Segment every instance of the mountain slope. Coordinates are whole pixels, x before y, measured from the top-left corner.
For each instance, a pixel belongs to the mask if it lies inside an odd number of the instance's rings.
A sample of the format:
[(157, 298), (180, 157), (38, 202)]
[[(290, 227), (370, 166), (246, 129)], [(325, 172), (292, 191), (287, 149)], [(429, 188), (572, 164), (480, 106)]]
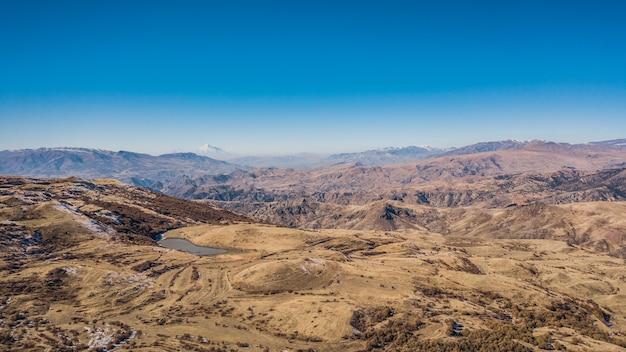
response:
[(273, 203), (249, 212), (260, 218), (275, 222), (307, 229), (338, 229), (368, 231), (397, 231), (405, 233), (424, 231), (462, 238), (507, 239), (542, 239), (557, 240), (582, 246), (591, 250), (626, 259), (626, 219), (622, 216), (626, 211), (626, 202), (582, 202), (569, 204), (553, 205), (542, 203), (530, 203), (523, 205), (512, 205), (506, 208), (486, 209), (475, 207), (437, 208), (429, 206), (410, 204), (391, 200), (377, 201), (362, 205), (338, 205), (302, 200), (293, 202)]
[(91, 181), (86, 181), (75, 178), (59, 179), (34, 179), (19, 177), (0, 176), (0, 198), (4, 204), (20, 205), (12, 210), (4, 206), (3, 212), (18, 212), (10, 216), (9, 221), (32, 215), (22, 215), (23, 211), (31, 211), (31, 208), (46, 207), (70, 214), (79, 222), (85, 224), (87, 232), (93, 230), (97, 233), (120, 235), (128, 234), (141, 235), (154, 238), (159, 234), (174, 228), (200, 224), (213, 224), (256, 221), (248, 217), (213, 205), (202, 204), (165, 195), (111, 180), (103, 179)]
[(0, 151), (0, 174), (11, 175), (21, 175), (35, 177), (67, 177), (74, 176), (86, 179), (107, 178), (114, 178), (124, 182), (133, 183), (144, 186), (158, 187), (159, 182), (166, 182), (184, 175), (195, 175), (228, 173), (235, 170), (248, 168), (189, 153), (178, 153), (155, 156), (124, 151), (115, 152), (103, 150), (80, 148), (41, 148), (36, 150), (29, 149), (10, 151)]
[[(532, 205), (489, 210), (464, 208), (446, 209), (384, 201), (358, 206), (326, 208), (325, 221), (336, 221), (347, 215), (356, 230), (342, 229), (305, 231), (252, 223), (232, 212), (166, 196), (110, 180), (86, 181), (71, 179), (44, 180), (2, 176), (0, 183), (0, 293), (0, 349), (10, 351), (80, 351), (84, 350), (155, 351), (239, 351), (322, 350), (326, 351), (403, 350), (445, 351), (468, 350), (540, 351), (550, 347), (572, 351), (622, 351), (626, 345), (626, 302), (623, 260), (618, 258), (624, 241), (624, 204), (591, 203), (562, 206)], [(159, 247), (148, 236), (174, 226), (167, 238), (187, 239), (198, 245), (229, 249), (223, 255), (207, 257)], [(305, 217), (322, 209), (304, 199), (292, 203), (292, 214)], [(375, 226), (385, 231), (367, 231)]]
[(407, 147), (397, 148), (391, 147), (372, 150), (356, 153), (344, 153), (331, 155), (324, 160), (325, 164), (346, 163), (357, 163), (369, 166), (380, 166), (390, 164), (413, 161), (427, 158), (433, 156), (439, 155), (445, 152), (445, 149), (427, 147), (409, 146)]
[(506, 140), (504, 141), (500, 141), (482, 142), (454, 149), (444, 153), (439, 153), (445, 155), (461, 155), (474, 154), (488, 152), (493, 152), (498, 151), (515, 149), (520, 148), (526, 146), (532, 142), (528, 141)]
[(626, 150), (594, 146), (567, 146), (540, 142), (529, 144), (523, 147), (504, 151), (441, 157), (409, 163), (370, 167), (356, 164), (341, 164), (304, 170), (280, 169), (256, 169), (248, 172), (238, 171), (227, 175), (179, 179), (166, 185), (162, 190), (166, 193), (187, 198), (221, 201), (225, 206), (242, 211), (256, 213), (253, 207), (259, 208), (268, 202), (274, 210), (278, 203), (305, 198), (316, 202), (344, 205), (361, 205), (380, 200), (398, 200), (411, 204), (425, 204), (438, 207), (476, 206), (485, 207), (503, 207), (513, 203), (522, 204), (536, 202), (557, 203), (610, 200), (624, 200), (626, 196), (625, 183)]
[(256, 168), (304, 168), (321, 166), (325, 164), (326, 155), (307, 153), (300, 153), (300, 154), (277, 156), (247, 156), (234, 158), (228, 160), (231, 162)]

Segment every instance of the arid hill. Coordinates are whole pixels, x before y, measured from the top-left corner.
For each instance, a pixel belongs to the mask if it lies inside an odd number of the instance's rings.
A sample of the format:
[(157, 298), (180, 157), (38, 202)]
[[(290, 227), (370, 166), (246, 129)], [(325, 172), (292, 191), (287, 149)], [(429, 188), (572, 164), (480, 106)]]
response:
[(348, 229), (352, 230), (401, 231), (423, 230), (447, 236), (478, 237), (488, 239), (544, 239), (559, 240), (626, 259), (626, 202), (578, 202), (569, 204), (551, 205), (543, 203), (533, 203), (522, 205), (511, 205), (505, 208), (486, 209), (478, 207), (469, 207), (441, 208), (386, 200), (373, 202), (363, 205), (340, 205), (323, 203), (303, 199), (290, 202), (270, 204), (249, 213), (272, 222), (305, 229)]
[[(193, 198), (213, 200), (217, 204), (273, 222), (298, 227), (318, 216), (323, 216), (328, 209), (340, 209), (344, 206), (353, 205), (365, 205), (382, 200), (397, 201), (408, 204), (425, 205), (440, 208), (476, 206), (482, 208), (496, 208), (540, 202), (550, 204), (563, 204), (579, 202), (606, 201), (626, 201), (626, 169), (615, 169), (586, 172), (568, 169), (563, 169), (558, 171), (540, 174), (530, 173), (479, 178), (464, 178), (454, 182), (432, 182), (421, 185), (408, 185), (396, 188), (377, 189), (373, 184), (370, 189), (364, 188), (357, 190), (333, 190), (308, 193), (293, 186), (293, 190), (285, 189), (271, 191), (251, 186), (221, 185), (203, 187), (198, 193), (188, 192), (182, 195)], [(284, 212), (293, 213), (288, 208), (303, 199), (308, 201), (307, 216), (298, 219), (276, 218), (282, 214), (280, 209), (285, 207)], [(326, 204), (330, 207), (322, 207), (322, 211), (318, 211), (316, 203)]]
[(437, 208), (478, 207), (487, 209), (536, 203), (557, 204), (603, 201), (626, 201), (626, 149), (601, 146), (576, 145), (537, 142), (501, 151), (443, 157), (381, 167), (352, 164), (341, 164), (305, 170), (281, 169), (257, 169), (250, 171), (237, 171), (227, 175), (182, 178), (164, 185), (163, 192), (185, 198), (211, 201), (216, 204), (272, 222), (294, 227), (348, 228), (352, 225), (318, 220), (326, 216), (352, 212), (347, 206), (362, 206), (381, 201), (397, 201), (410, 205), (426, 205)]
[[(307, 192), (326, 192), (339, 189), (347, 191), (357, 191), (365, 189), (395, 189), (412, 185), (421, 185), (433, 182), (457, 182), (461, 180), (527, 173), (545, 173), (568, 169), (586, 172), (608, 169), (626, 168), (626, 148), (591, 145), (571, 145), (537, 141), (510, 149), (446, 156), (383, 166), (367, 166), (357, 163), (343, 163), (302, 170), (288, 169), (257, 169), (249, 171), (236, 171), (230, 174), (212, 175), (205, 177), (185, 177), (181, 183), (189, 187), (184, 189), (189, 193), (193, 188), (214, 185), (236, 185), (241, 188), (250, 187), (274, 191), (293, 190)], [(165, 185), (164, 192), (180, 196), (176, 183)]]
[[(155, 351), (374, 351), (538, 351), (551, 349), (573, 351), (623, 351), (626, 347), (626, 280), (623, 272), (624, 204), (619, 202), (597, 202), (562, 205), (531, 204), (492, 209), (458, 207), (445, 209), (385, 200), (364, 205), (341, 206), (302, 199), (292, 205), (304, 222), (309, 211), (327, 212), (316, 221), (343, 224), (345, 229), (301, 230), (256, 223), (252, 219), (220, 208), (166, 196), (110, 180), (2, 178), (0, 187), (0, 349), (15, 351), (80, 351), (84, 350)], [(198, 245), (228, 249), (226, 255), (200, 256), (158, 246), (150, 237), (167, 230), (167, 238), (187, 239)]]
[[(21, 206), (26, 209), (33, 206), (37, 208), (46, 207), (70, 214), (89, 228), (103, 233), (116, 234), (132, 234), (153, 237), (170, 229), (199, 224), (214, 224), (240, 222), (256, 222), (250, 218), (215, 206), (196, 203), (158, 193), (139, 187), (123, 184), (118, 181), (105, 179), (86, 181), (77, 178), (57, 179), (34, 179), (19, 177), (0, 177), (0, 195), (4, 202)], [(28, 212), (37, 214), (36, 208)], [(16, 220), (24, 215), (16, 214)]]

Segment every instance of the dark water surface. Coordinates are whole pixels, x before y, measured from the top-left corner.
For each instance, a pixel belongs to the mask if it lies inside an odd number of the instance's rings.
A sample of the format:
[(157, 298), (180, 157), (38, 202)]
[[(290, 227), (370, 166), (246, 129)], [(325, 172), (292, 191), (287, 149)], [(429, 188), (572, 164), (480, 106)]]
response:
[(179, 238), (166, 238), (156, 242), (161, 246), (167, 248), (179, 250), (189, 253), (201, 256), (223, 254), (228, 252), (227, 250), (216, 248), (206, 247), (202, 246), (198, 246), (189, 241), (185, 239)]

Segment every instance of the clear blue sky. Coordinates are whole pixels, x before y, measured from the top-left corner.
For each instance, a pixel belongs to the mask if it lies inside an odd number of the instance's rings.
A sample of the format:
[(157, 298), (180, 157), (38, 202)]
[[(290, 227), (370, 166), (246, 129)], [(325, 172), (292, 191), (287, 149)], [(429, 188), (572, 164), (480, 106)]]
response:
[(459, 146), (481, 141), (507, 139), (546, 139), (565, 142), (582, 142), (626, 137), (626, 1), (516, 1), (292, 1), (156, 1), (111, 0), (71, 1), (0, 0), (0, 149), (76, 146), (159, 154), (179, 149), (191, 152), (206, 142), (239, 154), (286, 154), (294, 152), (347, 152), (383, 147), (427, 144), (440, 147)]

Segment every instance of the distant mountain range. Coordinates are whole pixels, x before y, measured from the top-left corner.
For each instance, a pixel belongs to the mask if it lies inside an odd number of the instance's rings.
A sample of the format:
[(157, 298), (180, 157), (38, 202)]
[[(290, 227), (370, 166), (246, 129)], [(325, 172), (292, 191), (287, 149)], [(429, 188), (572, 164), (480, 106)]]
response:
[(588, 144), (595, 145), (603, 146), (620, 147), (626, 147), (626, 138), (624, 139), (619, 139), (604, 141), (595, 142), (591, 142)]
[[(355, 153), (344, 153), (327, 156), (315, 154), (303, 154), (275, 157), (243, 157), (226, 161), (222, 161), (193, 153), (174, 153), (157, 156), (126, 151), (112, 151), (83, 148), (44, 148), (0, 151), (0, 174), (39, 177), (61, 177), (76, 176), (84, 179), (111, 178), (161, 191), (171, 189), (174, 184), (187, 183), (191, 180), (202, 180), (200, 184), (218, 183), (234, 171), (249, 171), (255, 168), (291, 168), (300, 169), (339, 164), (353, 164), (357, 166), (378, 166), (430, 159), (446, 156), (460, 156), (491, 152), (523, 149), (529, 152), (553, 152), (558, 149), (561, 157), (567, 153), (588, 158), (599, 150), (626, 150), (626, 139), (586, 143), (583, 144), (572, 144), (541, 141), (519, 141), (511, 140), (479, 143), (458, 148), (445, 149), (422, 146), (394, 147), (371, 150)], [(439, 168), (439, 173), (449, 172), (453, 175), (462, 175), (475, 166), (467, 166), (462, 170), (453, 169), (445, 171), (453, 166), (445, 165)], [(206, 144), (202, 151), (208, 153), (226, 153), (222, 149)], [(421, 171), (420, 177), (442, 178), (425, 169)], [(431, 163), (426, 163), (417, 168), (429, 168)], [(215, 181), (205, 179), (212, 176), (218, 176)], [(178, 190), (172, 193), (178, 194), (185, 193)], [(613, 165), (619, 167), (619, 159)], [(473, 172), (481, 172), (479, 167)]]
[(0, 174), (9, 175), (19, 175), (37, 177), (61, 177), (76, 176), (84, 179), (107, 178), (113, 178), (121, 181), (151, 188), (159, 188), (161, 182), (167, 182), (183, 176), (194, 176), (229, 173), (238, 170), (249, 170), (249, 167), (234, 164), (191, 153), (175, 153), (156, 156), (125, 151), (116, 152), (104, 150), (81, 148), (40, 148), (9, 151), (0, 151)]
[(316, 167), (324, 165), (329, 165), (341, 163), (358, 163), (370, 166), (379, 166), (396, 163), (418, 160), (444, 153), (453, 149), (445, 149), (428, 147), (409, 146), (407, 147), (391, 147), (352, 153), (343, 153), (328, 155), (305, 153), (281, 156), (265, 156), (267, 157), (253, 156), (241, 157), (227, 160), (234, 163), (255, 167), (298, 168)]
[(626, 148), (616, 143), (572, 144), (541, 141), (502, 141), (476, 144), (418, 160), (381, 166), (370, 166), (354, 162), (329, 165), (305, 169), (256, 169), (248, 171), (238, 171), (225, 175), (181, 179), (167, 184), (161, 191), (167, 194), (185, 198), (215, 202), (227, 208), (267, 221), (295, 227), (350, 228), (355, 215), (350, 215), (349, 210), (378, 202), (399, 202), (411, 205), (425, 205), (437, 208), (471, 207), (490, 208), (502, 208), (538, 202), (552, 204), (603, 201), (626, 201)]
[(395, 163), (399, 163), (423, 159), (444, 153), (453, 149), (444, 149), (425, 146), (410, 146), (406, 147), (396, 148), (393, 147), (378, 149), (357, 153), (348, 153), (334, 154), (326, 158), (329, 164), (338, 163), (352, 162), (370, 166), (380, 166)]
[(327, 164), (329, 163), (324, 160), (328, 157), (320, 154), (307, 153), (279, 156), (247, 156), (228, 159), (228, 161), (237, 164), (258, 168), (293, 168), (298, 169), (311, 167), (315, 167)]
[(626, 148), (626, 138), (607, 141), (592, 142), (585, 144), (579, 144), (557, 143), (537, 140), (529, 141), (510, 140), (483, 142), (457, 148), (440, 148), (424, 146), (391, 147), (369, 150), (361, 152), (326, 155), (306, 153), (280, 156), (248, 156), (229, 159), (223, 154), (213, 156), (236, 164), (259, 168), (293, 168), (297, 169), (344, 163), (356, 163), (367, 166), (382, 166), (397, 163), (408, 162), (441, 156), (464, 155), (493, 151), (499, 151), (525, 147), (529, 145), (541, 143), (550, 143), (554, 145), (569, 146), (579, 148), (586, 145), (602, 147)]

